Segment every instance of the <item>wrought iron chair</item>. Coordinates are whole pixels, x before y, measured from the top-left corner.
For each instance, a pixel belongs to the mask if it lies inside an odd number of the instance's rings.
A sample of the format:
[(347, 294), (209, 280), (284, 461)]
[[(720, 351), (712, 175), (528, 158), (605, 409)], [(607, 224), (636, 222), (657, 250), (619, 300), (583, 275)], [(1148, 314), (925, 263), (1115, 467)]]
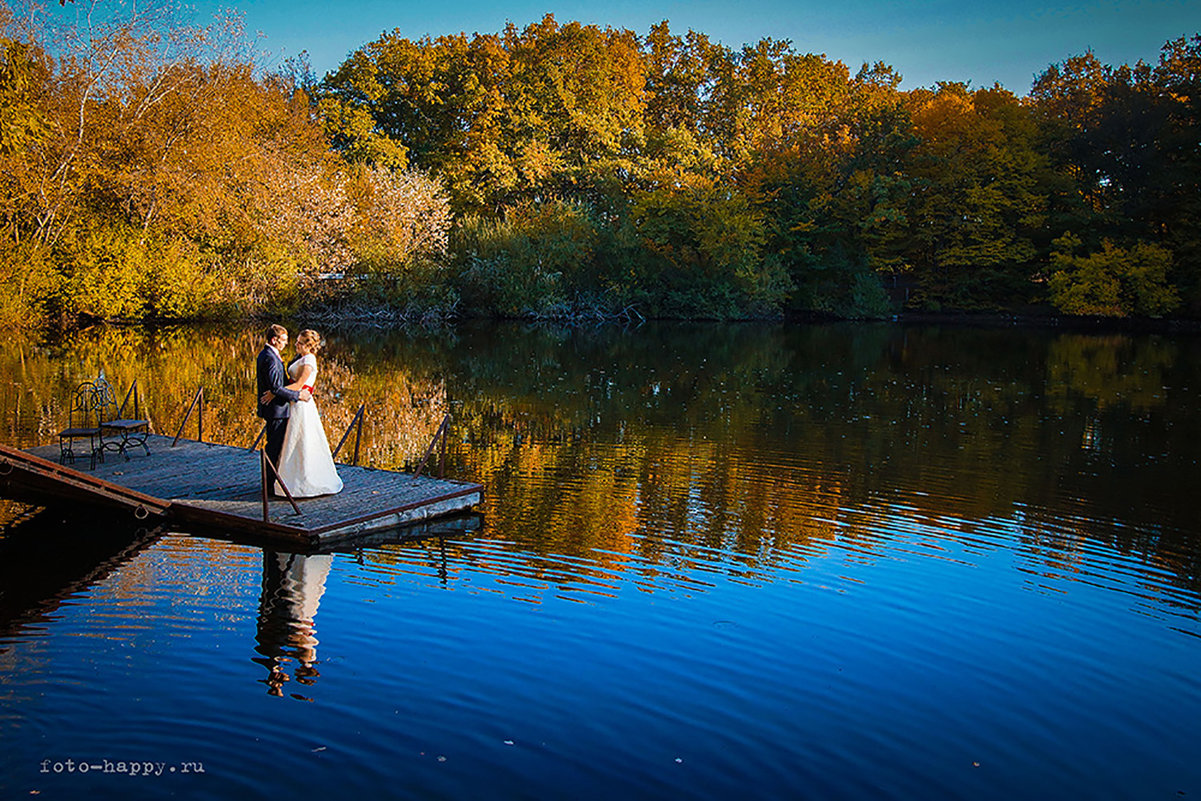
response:
[(60, 463), (70, 462), (74, 464), (76, 456), (74, 442), (87, 440), (90, 468), (94, 470), (97, 459), (103, 462), (103, 448), (100, 423), (101, 412), (97, 402), (98, 392), (96, 383), (89, 381), (80, 384), (74, 392), (69, 410), (68, 427), (59, 432), (60, 444)]
[[(149, 430), (149, 419), (138, 419), (139, 408), (138, 404), (137, 381), (134, 380), (120, 408), (118, 410), (111, 387), (104, 378), (96, 380), (97, 392), (97, 405), (99, 410), (100, 446), (102, 453), (104, 449), (116, 451), (129, 460), (128, 448), (141, 446), (149, 457), (147, 441)], [(134, 402), (133, 418), (122, 417), (132, 394)], [(112, 435), (112, 439), (104, 440), (105, 435)]]

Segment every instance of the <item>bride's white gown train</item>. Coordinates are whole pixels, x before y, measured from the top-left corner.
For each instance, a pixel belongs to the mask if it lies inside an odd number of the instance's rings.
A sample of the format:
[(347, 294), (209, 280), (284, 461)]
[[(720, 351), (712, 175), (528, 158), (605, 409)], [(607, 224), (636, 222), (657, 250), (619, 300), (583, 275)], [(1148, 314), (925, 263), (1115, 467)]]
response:
[[(278, 467), (279, 475), (293, 497), (309, 497), (339, 493), (344, 484), (338, 475), (316, 404), (313, 400), (292, 402)], [(307, 386), (315, 385), (317, 361), (313, 354), (307, 354), (289, 366), (288, 371), (292, 380), (296, 380), (304, 364), (312, 365), (314, 373)], [(276, 484), (276, 492), (282, 494), (283, 490)]]

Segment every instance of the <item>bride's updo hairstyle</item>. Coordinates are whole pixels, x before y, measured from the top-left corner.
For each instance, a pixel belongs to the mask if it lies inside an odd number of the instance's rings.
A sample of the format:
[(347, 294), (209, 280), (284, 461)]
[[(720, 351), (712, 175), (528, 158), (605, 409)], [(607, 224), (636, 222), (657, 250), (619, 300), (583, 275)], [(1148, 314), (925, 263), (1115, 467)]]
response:
[(321, 348), (323, 344), (321, 336), (315, 330), (309, 329), (304, 329), (298, 333), (295, 342), (297, 346), (304, 345), (309, 353), (316, 354)]

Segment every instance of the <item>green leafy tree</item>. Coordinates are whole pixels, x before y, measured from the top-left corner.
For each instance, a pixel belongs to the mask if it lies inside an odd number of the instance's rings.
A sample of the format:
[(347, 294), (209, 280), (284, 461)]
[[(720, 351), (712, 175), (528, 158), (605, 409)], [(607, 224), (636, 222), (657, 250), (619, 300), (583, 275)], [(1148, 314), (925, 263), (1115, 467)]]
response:
[(1047, 163), (1038, 147), (1037, 128), (1030, 114), (1016, 97), (1000, 87), (970, 91), (964, 84), (942, 84), (935, 90), (916, 91), (909, 96), (919, 144), (912, 152), (905, 172), (915, 189), (906, 213), (909, 241), (901, 254), (919, 284), (918, 302), (928, 308), (987, 308), (1023, 300), (1031, 294), (1040, 256), (1035, 239), (1045, 223)]
[(1117, 247), (1107, 240), (1103, 242), (1101, 250), (1082, 256), (1072, 254), (1083, 245), (1078, 237), (1068, 234), (1057, 240), (1052, 262), (1054, 271), (1050, 279), (1051, 299), (1058, 309), (1071, 314), (1116, 317), (1139, 316), (1158, 318), (1175, 311), (1181, 305), (1177, 293), (1168, 278), (1172, 265), (1172, 253), (1161, 246), (1138, 242), (1128, 249)]
[(765, 258), (766, 222), (762, 213), (744, 193), (701, 182), (694, 186), (677, 189), (662, 188), (640, 195), (634, 200), (631, 215), (638, 242), (649, 256), (645, 286), (661, 290), (662, 294), (652, 298), (652, 304), (671, 316), (692, 313), (712, 317), (752, 316), (777, 313), (792, 286), (787, 274), (777, 259)]
[(457, 285), (468, 307), (477, 311), (507, 317), (557, 318), (571, 316), (584, 295), (592, 295), (594, 304), (603, 303), (599, 296), (604, 288), (590, 270), (600, 239), (596, 222), (585, 206), (561, 201), (527, 205), (507, 209), (503, 220), (469, 217), (456, 233)]
[(788, 305), (793, 311), (826, 313), (846, 317), (882, 317), (892, 311), (878, 274), (898, 268), (898, 244), (907, 241), (905, 213), (912, 186), (902, 170), (907, 156), (917, 141), (902, 95), (896, 89), (901, 78), (882, 63), (864, 67), (847, 85), (833, 94), (841, 97), (837, 129), (825, 123), (796, 131), (778, 147), (761, 150), (744, 183), (757, 189), (769, 218), (769, 250), (788, 266), (795, 288)]
[(1174, 260), (1173, 281), (1178, 287), (1190, 314), (1201, 315), (1201, 35), (1169, 41), (1163, 48), (1159, 63), (1152, 72), (1159, 100), (1167, 106), (1165, 126), (1158, 139), (1160, 162), (1157, 176), (1161, 194), (1157, 215), (1162, 220), (1163, 244), (1172, 251)]
[(1165, 43), (1158, 64), (1104, 65), (1090, 52), (1049, 67), (1035, 82), (1031, 95), (1032, 106), (1038, 112), (1054, 165), (1064, 179), (1053, 196), (1052, 222), (1056, 230), (1071, 229), (1093, 250), (1100, 249), (1103, 238), (1129, 249), (1139, 242), (1153, 243), (1172, 251), (1174, 266), (1172, 277), (1190, 314), (1201, 313), (1201, 227), (1199, 220), (1201, 187), (1201, 100), (1201, 38), (1194, 36)]

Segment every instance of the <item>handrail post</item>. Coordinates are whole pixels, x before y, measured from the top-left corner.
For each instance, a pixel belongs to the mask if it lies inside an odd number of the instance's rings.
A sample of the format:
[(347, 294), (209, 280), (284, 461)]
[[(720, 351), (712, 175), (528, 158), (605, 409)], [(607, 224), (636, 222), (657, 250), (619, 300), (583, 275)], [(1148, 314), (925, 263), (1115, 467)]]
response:
[(275, 466), (266, 453), (265, 447), (261, 452), (262, 466), (262, 477), (261, 490), (264, 515), (264, 522), (268, 522), (268, 480), (279, 484), (296, 515), (303, 514)]
[[(170, 447), (175, 447), (181, 435), (185, 425), (193, 410), (199, 401), (203, 405), (203, 386), (197, 388), (197, 391), (180, 425), (176, 435)], [(203, 431), (201, 422), (200, 435), (202, 440)]]
[(437, 446), (439, 437), (443, 438), (442, 446), (443, 458), (444, 462), (445, 444), (445, 437), (447, 436), (450, 419), (450, 415), (446, 413), (442, 422), (436, 431), (429, 445), (414, 474), (414, 478), (419, 477), (427, 462)]
[(251, 447), (250, 450), (257, 450), (259, 442), (262, 440), (266, 432), (266, 422), (264, 424)]
[(265, 449), (260, 452), (260, 476), (262, 511), (262, 516), (263, 522), (268, 522), (269, 518), (269, 511), (267, 483), (267, 465), (268, 461)]
[(363, 422), (363, 411), (364, 407), (361, 404), (358, 414), (358, 420), (356, 430), (355, 447), (353, 461), (353, 465), (357, 466), (359, 461), (361, 434)]
[(204, 406), (205, 405), (203, 391), (202, 387), (198, 390), (200, 401), (199, 399), (198, 414), (198, 441), (203, 442), (203, 428)]
[(449, 429), (449, 415), (444, 418), (442, 428), (442, 432), (440, 453), (439, 462), (439, 478), (445, 478), (445, 467), (447, 444)]
[(336, 447), (332, 450), (332, 458), (336, 459), (341, 449), (350, 435), (352, 429), (355, 429), (357, 424), (356, 434), (355, 453), (353, 459), (353, 464), (358, 465), (359, 450), (359, 446), (361, 435), (362, 422), (364, 414), (365, 404), (361, 404)]
[(131, 395), (134, 397), (135, 407), (134, 416), (138, 418), (138, 407), (136, 390), (137, 386), (137, 379), (134, 379), (115, 417), (119, 419), (124, 419), (124, 412)]

